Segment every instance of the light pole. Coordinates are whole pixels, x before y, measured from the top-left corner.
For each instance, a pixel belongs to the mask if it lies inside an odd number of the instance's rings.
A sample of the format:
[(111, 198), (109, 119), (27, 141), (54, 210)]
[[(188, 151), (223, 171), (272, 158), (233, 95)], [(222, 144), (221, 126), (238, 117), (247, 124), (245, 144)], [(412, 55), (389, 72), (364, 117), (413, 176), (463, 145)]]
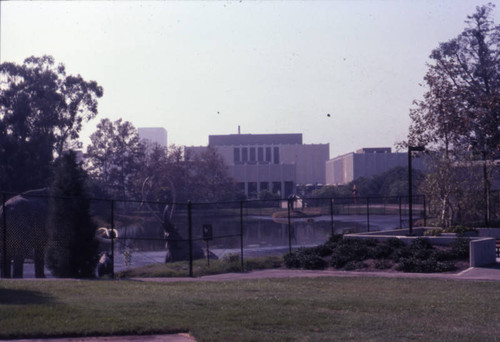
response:
[(412, 152), (415, 151), (423, 152), (426, 148), (423, 146), (410, 146), (409, 144), (408, 149), (408, 193), (409, 199), (408, 197), (409, 209), (409, 235), (413, 235), (413, 231), (412, 210)]
[(486, 144), (485, 144), (483, 148), (482, 154), (483, 156), (483, 169), (484, 185), (485, 207), (485, 227), (489, 227), (490, 202), (489, 199), (489, 183), (487, 166), (488, 148)]

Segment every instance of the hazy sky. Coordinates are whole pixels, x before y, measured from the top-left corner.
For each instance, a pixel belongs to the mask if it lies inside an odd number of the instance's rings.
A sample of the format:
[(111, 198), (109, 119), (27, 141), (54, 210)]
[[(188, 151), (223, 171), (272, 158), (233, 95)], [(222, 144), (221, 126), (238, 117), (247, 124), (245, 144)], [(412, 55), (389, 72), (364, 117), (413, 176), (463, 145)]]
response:
[[(50, 54), (72, 74), (80, 74), (87, 80), (96, 80), (105, 90), (99, 105), (99, 116), (86, 125), (81, 137), (85, 143), (101, 118), (130, 120), (136, 127), (162, 126), (168, 130), (168, 144), (187, 145), (206, 145), (210, 134), (235, 134), (240, 124), (242, 133), (303, 133), (305, 143), (330, 143), (331, 157), (365, 147), (388, 147), (405, 138), (410, 121), (408, 115), (413, 100), (422, 97), (422, 82), (431, 50), (462, 32), (466, 16), (474, 12), (476, 6), (487, 2), (451, 0), (447, 1), (338, 1), (85, 1), (1, 1), (1, 61), (21, 63), (28, 56)], [(494, 12), (496, 24), (500, 24), (500, 7)]]

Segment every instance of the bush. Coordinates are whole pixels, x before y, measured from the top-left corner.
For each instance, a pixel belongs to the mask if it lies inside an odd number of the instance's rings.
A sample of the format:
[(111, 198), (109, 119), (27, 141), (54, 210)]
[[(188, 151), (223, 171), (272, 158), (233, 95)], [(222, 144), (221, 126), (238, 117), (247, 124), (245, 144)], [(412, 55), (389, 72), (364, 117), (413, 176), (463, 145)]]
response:
[(427, 230), (424, 232), (424, 236), (441, 236), (441, 235), (443, 231), (442, 229), (429, 229), (431, 230)]
[(392, 267), (392, 263), (390, 260), (384, 259), (380, 259), (382, 260), (376, 260), (374, 264), (375, 268), (378, 269), (388, 269)]
[(410, 245), (410, 248), (412, 251), (427, 250), (433, 249), (433, 247), (431, 243), (428, 239), (420, 237), (419, 237), (415, 239), (414, 239)]
[(404, 242), (397, 238), (390, 238), (385, 241), (385, 242), (388, 246), (394, 249), (398, 249), (403, 247), (406, 246)]
[(314, 248), (301, 248), (294, 252), (285, 254), (284, 259), (285, 266), (288, 268), (301, 268), (315, 270), (323, 269), (327, 266), (327, 262), (319, 256)]
[(373, 257), (376, 259), (382, 259), (390, 257), (394, 251), (394, 249), (387, 244), (383, 243), (376, 246), (373, 253)]
[(360, 261), (350, 261), (346, 263), (344, 267), (345, 270), (350, 271), (358, 269), (366, 268), (367, 266), (366, 264)]
[(342, 242), (343, 238), (343, 235), (341, 234), (333, 234), (329, 239), (324, 245), (332, 249), (336, 248), (337, 244)]
[(456, 269), (455, 263), (448, 261), (438, 261), (432, 257), (425, 259), (420, 259), (415, 257), (403, 258), (396, 268), (397, 270), (405, 272), (420, 273), (425, 273), (442, 272), (451, 271)]
[(447, 261), (454, 259), (455, 257), (454, 253), (450, 250), (436, 250), (432, 252), (432, 257), (434, 257), (438, 262)]
[(326, 257), (332, 255), (333, 251), (333, 248), (325, 244), (315, 247), (313, 247), (314, 253), (321, 257)]
[(301, 266), (299, 259), (296, 252), (292, 252), (290, 253), (286, 253), (284, 256), (284, 261), (285, 267), (290, 268), (300, 268)]
[(455, 233), (458, 235), (456, 236), (464, 236), (466, 233), (471, 232), (477, 232), (477, 230), (473, 228), (465, 226), (457, 225), (458, 226), (453, 226), (446, 229), (446, 232)]
[(459, 259), (467, 259), (469, 256), (469, 251), (470, 239), (468, 238), (459, 237), (453, 241), (450, 245), (451, 249), (451, 254), (452, 252), (454, 256)]

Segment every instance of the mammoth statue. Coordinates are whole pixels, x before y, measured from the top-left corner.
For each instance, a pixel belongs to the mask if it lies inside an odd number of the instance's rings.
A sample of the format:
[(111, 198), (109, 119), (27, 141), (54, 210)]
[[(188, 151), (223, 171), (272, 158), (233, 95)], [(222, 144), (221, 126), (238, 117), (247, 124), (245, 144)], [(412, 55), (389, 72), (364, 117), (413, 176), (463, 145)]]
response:
[[(47, 230), (48, 202), (49, 190), (46, 188), (28, 191), (9, 199), (5, 204), (5, 212), (0, 204), (0, 247), (0, 267), (2, 270), (3, 277), (10, 278), (12, 274), (14, 278), (23, 278), (23, 266), (25, 259), (33, 257), (35, 268), (35, 277), (40, 278), (45, 277), (44, 268), (45, 247), (47, 242)], [(3, 246), (3, 240), (7, 242), (6, 246)], [(11, 269), (13, 266), (13, 274)]]

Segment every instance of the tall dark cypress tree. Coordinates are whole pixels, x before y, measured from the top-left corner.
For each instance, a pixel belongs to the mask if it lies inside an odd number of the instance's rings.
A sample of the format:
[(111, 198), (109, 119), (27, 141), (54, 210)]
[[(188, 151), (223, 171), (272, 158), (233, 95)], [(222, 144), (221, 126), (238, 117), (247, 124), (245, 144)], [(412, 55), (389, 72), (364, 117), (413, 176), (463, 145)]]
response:
[(94, 276), (98, 257), (98, 244), (95, 238), (96, 225), (92, 221), (90, 213), (90, 202), (86, 195), (85, 186), (87, 177), (85, 172), (76, 161), (76, 155), (73, 151), (63, 154), (55, 163), (53, 181), (51, 187), (52, 198), (50, 203), (48, 227), (49, 237), (46, 256), (47, 266), (55, 277), (90, 278)]

